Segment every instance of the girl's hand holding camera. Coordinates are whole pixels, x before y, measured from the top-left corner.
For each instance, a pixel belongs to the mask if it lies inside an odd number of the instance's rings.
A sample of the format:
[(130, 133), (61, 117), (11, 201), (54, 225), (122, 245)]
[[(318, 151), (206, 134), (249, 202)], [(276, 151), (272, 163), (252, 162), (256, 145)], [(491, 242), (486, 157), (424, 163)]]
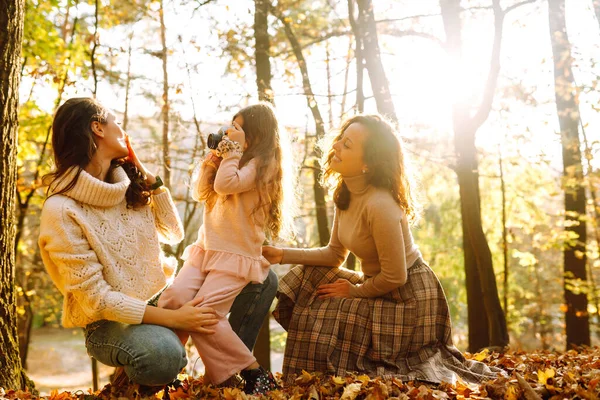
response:
[(215, 169), (218, 169), (222, 160), (222, 158), (216, 155), (216, 151), (211, 149), (209, 153), (208, 153), (204, 159), (203, 163), (205, 166), (209, 166)]
[(242, 128), (238, 123), (234, 121), (232, 124), (232, 127), (228, 128), (226, 132), (229, 139), (235, 142), (238, 142), (242, 148), (243, 150), (245, 147), (245, 133)]

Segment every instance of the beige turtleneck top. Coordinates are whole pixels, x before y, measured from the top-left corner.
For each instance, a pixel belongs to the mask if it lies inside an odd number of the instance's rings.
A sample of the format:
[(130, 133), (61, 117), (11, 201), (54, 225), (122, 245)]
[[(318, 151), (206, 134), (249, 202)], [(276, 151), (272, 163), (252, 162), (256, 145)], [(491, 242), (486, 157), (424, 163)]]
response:
[(338, 267), (342, 265), (348, 254), (351, 250), (361, 261), (362, 271), (367, 279), (361, 285), (353, 286), (350, 293), (352, 297), (379, 297), (403, 285), (407, 278), (407, 270), (421, 255), (413, 240), (405, 212), (395, 201), (388, 191), (368, 185), (364, 175), (343, 179), (352, 195), (348, 210), (339, 210), (336, 206), (330, 243), (325, 247), (313, 249), (303, 249), (285, 248), (283, 254), (282, 264), (300, 264)]
[[(184, 231), (178, 212), (168, 191), (152, 196), (150, 205), (131, 209), (126, 204), (125, 194), (130, 182), (124, 170), (119, 167), (112, 170), (106, 182), (99, 180), (82, 170), (74, 187), (65, 193), (50, 196), (45, 202), (41, 214), (39, 243), (42, 260), (51, 278), (64, 297), (62, 321), (64, 327), (83, 327), (92, 322), (103, 319), (138, 325), (142, 321), (148, 300), (163, 288), (176, 269), (176, 259), (164, 256), (159, 242), (174, 244), (182, 240)], [(64, 177), (50, 188), (50, 193), (56, 193), (66, 186), (77, 173), (77, 168), (72, 168)]]

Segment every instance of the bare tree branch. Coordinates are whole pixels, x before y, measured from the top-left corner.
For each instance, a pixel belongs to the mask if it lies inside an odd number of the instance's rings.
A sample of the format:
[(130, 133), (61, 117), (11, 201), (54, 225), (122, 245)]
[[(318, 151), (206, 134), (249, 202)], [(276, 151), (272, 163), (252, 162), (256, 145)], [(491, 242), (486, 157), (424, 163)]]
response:
[(494, 18), (495, 27), (490, 66), (490, 68), (485, 86), (481, 104), (471, 121), (472, 127), (478, 129), (485, 121), (488, 117), (492, 107), (495, 91), (500, 70), (500, 56), (503, 31), (503, 24), (505, 13), (502, 9), (500, 4), (500, 0), (493, 0)]

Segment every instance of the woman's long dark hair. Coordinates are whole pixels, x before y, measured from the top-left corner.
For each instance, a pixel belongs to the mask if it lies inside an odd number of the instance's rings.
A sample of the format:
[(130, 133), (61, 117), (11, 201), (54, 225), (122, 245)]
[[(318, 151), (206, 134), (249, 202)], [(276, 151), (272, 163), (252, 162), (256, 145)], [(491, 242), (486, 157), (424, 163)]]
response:
[[(419, 205), (414, 195), (412, 177), (408, 170), (401, 142), (392, 125), (379, 115), (358, 115), (345, 120), (334, 139), (334, 143), (341, 139), (347, 128), (355, 122), (367, 129), (368, 134), (364, 144), (364, 161), (368, 168), (367, 177), (368, 183), (376, 187), (386, 189), (406, 214), (410, 220), (414, 221), (418, 213)], [(331, 147), (323, 161), (323, 182), (333, 182), (335, 187), (334, 196), (334, 202), (339, 209), (346, 210), (349, 206), (351, 195), (341, 176), (331, 169), (331, 161), (336, 151)]]
[[(59, 107), (54, 117), (52, 128), (52, 145), (55, 170), (43, 177), (43, 183), (49, 186), (48, 193), (53, 184), (65, 176), (73, 167), (77, 167), (77, 172), (73, 179), (62, 189), (50, 195), (61, 194), (69, 191), (75, 186), (81, 172), (91, 161), (93, 156), (97, 150), (91, 125), (95, 121), (103, 124), (107, 123), (108, 110), (93, 98), (71, 98)], [(131, 182), (126, 192), (126, 199), (128, 207), (134, 208), (149, 204), (150, 198), (150, 193), (143, 176), (133, 162), (125, 159), (113, 160), (111, 168), (122, 167), (127, 174)]]

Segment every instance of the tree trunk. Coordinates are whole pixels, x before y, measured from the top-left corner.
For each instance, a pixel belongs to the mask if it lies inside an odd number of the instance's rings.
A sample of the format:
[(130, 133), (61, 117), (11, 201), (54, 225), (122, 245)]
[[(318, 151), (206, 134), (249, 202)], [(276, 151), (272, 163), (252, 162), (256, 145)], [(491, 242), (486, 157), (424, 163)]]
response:
[(352, 41), (353, 40), (349, 39), (349, 44), (348, 51), (346, 57), (346, 67), (344, 73), (344, 89), (342, 94), (341, 105), (340, 120), (343, 121), (346, 115), (346, 102), (348, 91), (348, 87), (349, 73), (352, 57)]
[(98, 81), (96, 63), (96, 52), (98, 45), (98, 35), (99, 13), (99, 0), (95, 0), (95, 12), (94, 29), (92, 49), (90, 57), (91, 64), (93, 75), (94, 86), (93, 91), (93, 97), (96, 98), (97, 96), (97, 91)]
[(576, 238), (564, 244), (564, 291), (567, 310), (565, 314), (566, 322), (567, 350), (573, 346), (590, 345), (589, 315), (587, 311), (588, 301), (586, 293), (576, 293), (571, 290), (570, 282), (574, 280), (586, 282), (586, 222), (583, 218), (586, 214), (586, 196), (584, 186), (580, 142), (578, 134), (579, 110), (575, 96), (575, 85), (573, 76), (571, 50), (565, 23), (565, 0), (549, 0), (549, 25), (553, 56), (555, 96), (560, 127), (563, 163), (563, 182), (565, 193), (565, 230)]
[(333, 117), (333, 96), (331, 83), (332, 79), (331, 68), (331, 56), (330, 52), (329, 41), (326, 41), (326, 65), (327, 85), (328, 111), (329, 129), (332, 129), (334, 124)]
[[(31, 187), (23, 199), (20, 192), (15, 191), (15, 197), (17, 201), (17, 215), (16, 232), (14, 244), (14, 251), (17, 258), (20, 257), (19, 246), (22, 235), (26, 217), (34, 195), (35, 195), (39, 185), (38, 181), (41, 173), (41, 169), (45, 159), (50, 139), (51, 129), (51, 124), (47, 129), (44, 141), (40, 150), (36, 166), (35, 172), (31, 180)], [(30, 302), (26, 294), (29, 290), (27, 280), (17, 280), (17, 284), (20, 285), (23, 295), (18, 298), (19, 306), (23, 306), (25, 310), (24, 314), (18, 316), (18, 323), (17, 323), (22, 366), (25, 368), (33, 318), (33, 311), (30, 305)], [(63, 75), (60, 79), (60, 83), (56, 100), (54, 106), (54, 111), (56, 111), (61, 103), (68, 78), (68, 72), (70, 67), (71, 55), (71, 50), (76, 36), (76, 32), (78, 25), (78, 17), (75, 15), (67, 48), (68, 55), (64, 62), (65, 70)], [(66, 41), (68, 32), (64, 31)], [(17, 171), (17, 180), (21, 178)], [(66, 26), (68, 21), (64, 21)]]
[(365, 99), (364, 92), (364, 68), (363, 45), (364, 13), (362, 13), (360, 7), (358, 11), (358, 19), (354, 15), (354, 0), (348, 0), (349, 19), (353, 32), (355, 40), (356, 75), (356, 80), (357, 84), (356, 91), (356, 109), (358, 113), (364, 113), (364, 103)]
[(377, 105), (378, 112), (390, 119), (397, 124), (398, 121), (390, 91), (389, 85), (381, 59), (380, 48), (379, 48), (377, 31), (373, 8), (372, 0), (357, 0), (359, 11), (359, 17), (358, 22), (364, 24), (360, 32), (363, 35), (361, 39), (363, 50), (361, 56), (364, 60), (366, 68), (368, 71), (373, 94)]
[(254, 28), (255, 46), (256, 72), (256, 78), (259, 100), (274, 103), (274, 98), (271, 83), (270, 46), (270, 41), (268, 31), (268, 16), (270, 4), (268, 0), (255, 0)]
[(127, 69), (126, 85), (125, 92), (125, 100), (123, 120), (123, 130), (127, 131), (128, 124), (129, 120), (129, 102), (131, 83), (132, 79), (131, 74), (132, 47), (132, 44), (134, 35), (134, 31), (132, 30), (129, 36), (128, 54)]
[(24, 17), (24, 0), (9, 1), (0, 0), (0, 7), (3, 11), (0, 15), (0, 156), (0, 319), (0, 367), (0, 387), (8, 389), (23, 389), (25, 384), (18, 347), (15, 281), (15, 220), (15, 200), (17, 169), (17, 140), (21, 51)]
[[(323, 120), (316, 99), (314, 95), (309, 77), (307, 65), (299, 42), (294, 33), (290, 23), (279, 11), (276, 7), (271, 7), (273, 14), (280, 20), (284, 27), (285, 33), (291, 45), (301, 71), (304, 92), (315, 123), (317, 143), (325, 134), (325, 129)], [(313, 185), (316, 208), (317, 223), (320, 245), (324, 246), (328, 244), (330, 236), (325, 197), (325, 191), (319, 181), (320, 168), (316, 159), (313, 166)], [(322, 155), (320, 151), (316, 145), (313, 151), (317, 159)]]
[[(267, 101), (274, 104), (274, 95), (271, 85), (270, 44), (268, 29), (268, 17), (270, 5), (269, 0), (255, 0), (254, 28), (255, 46), (256, 72), (256, 81), (259, 101)], [(271, 369), (270, 332), (270, 312), (265, 318), (258, 334), (254, 349), (254, 354), (259, 364), (267, 369)]]
[[(503, 347), (508, 344), (508, 333), (504, 314), (500, 303), (492, 261), (492, 255), (482, 227), (478, 178), (478, 164), (474, 142), (475, 138), (475, 132), (464, 132), (455, 135), (455, 145), (458, 155), (456, 170), (458, 178), (461, 207), (463, 234), (463, 248), (465, 252), (465, 266), (467, 281), (467, 289), (475, 292), (467, 295), (469, 302), (469, 351), (476, 351), (482, 347), (493, 346)], [(487, 317), (487, 327), (482, 319), (483, 315)], [(487, 339), (487, 344), (483, 345), (485, 339)]]
[[(597, 245), (600, 245), (600, 205), (596, 193), (598, 185), (595, 181), (596, 177), (594, 177), (593, 166), (591, 162), (593, 158), (593, 154), (588, 141), (586, 132), (581, 119), (579, 120), (585, 152), (585, 157), (587, 164), (587, 169), (586, 180), (590, 196), (592, 208), (592, 213), (590, 221)], [(596, 310), (596, 324), (597, 328), (600, 328), (600, 304), (597, 287), (595, 282), (594, 273), (591, 260), (588, 259), (587, 266), (590, 285), (590, 291), (593, 303)], [(596, 329), (596, 336), (600, 337), (600, 330)]]
[(502, 216), (502, 238), (503, 260), (504, 267), (503, 282), (503, 306), (504, 312), (508, 320), (508, 277), (509, 273), (508, 252), (507, 230), (506, 193), (506, 188), (504, 176), (502, 153), (501, 149), (499, 149), (499, 167), (501, 188)]
[[(492, 346), (503, 347), (508, 344), (508, 332), (504, 313), (500, 302), (490, 249), (482, 227), (477, 154), (475, 143), (475, 134), (488, 117), (492, 106), (500, 66), (499, 62), (504, 13), (500, 7), (499, 0), (492, 0), (495, 20), (495, 28), (490, 66), (482, 100), (474, 115), (467, 111), (475, 107), (460, 100), (455, 101), (453, 108), (453, 125), (456, 156), (456, 170), (459, 186), (462, 220), (463, 244), (468, 305), (469, 351), (475, 351), (483, 347)], [(446, 34), (446, 47), (451, 60), (459, 69), (462, 62), (461, 14), (460, 0), (439, 0)]]
[(600, 26), (600, 0), (592, 0), (593, 4), (593, 7), (597, 20)]
[(163, 181), (168, 188), (171, 188), (171, 162), (169, 150), (170, 143), (169, 136), (169, 94), (168, 71), (168, 51), (166, 41), (166, 28), (164, 20), (164, 1), (160, 0), (159, 16), (160, 22), (160, 27), (162, 50), (161, 54), (163, 70), (163, 94), (162, 98), (163, 102), (162, 107), (163, 131), (162, 137), (163, 153)]

